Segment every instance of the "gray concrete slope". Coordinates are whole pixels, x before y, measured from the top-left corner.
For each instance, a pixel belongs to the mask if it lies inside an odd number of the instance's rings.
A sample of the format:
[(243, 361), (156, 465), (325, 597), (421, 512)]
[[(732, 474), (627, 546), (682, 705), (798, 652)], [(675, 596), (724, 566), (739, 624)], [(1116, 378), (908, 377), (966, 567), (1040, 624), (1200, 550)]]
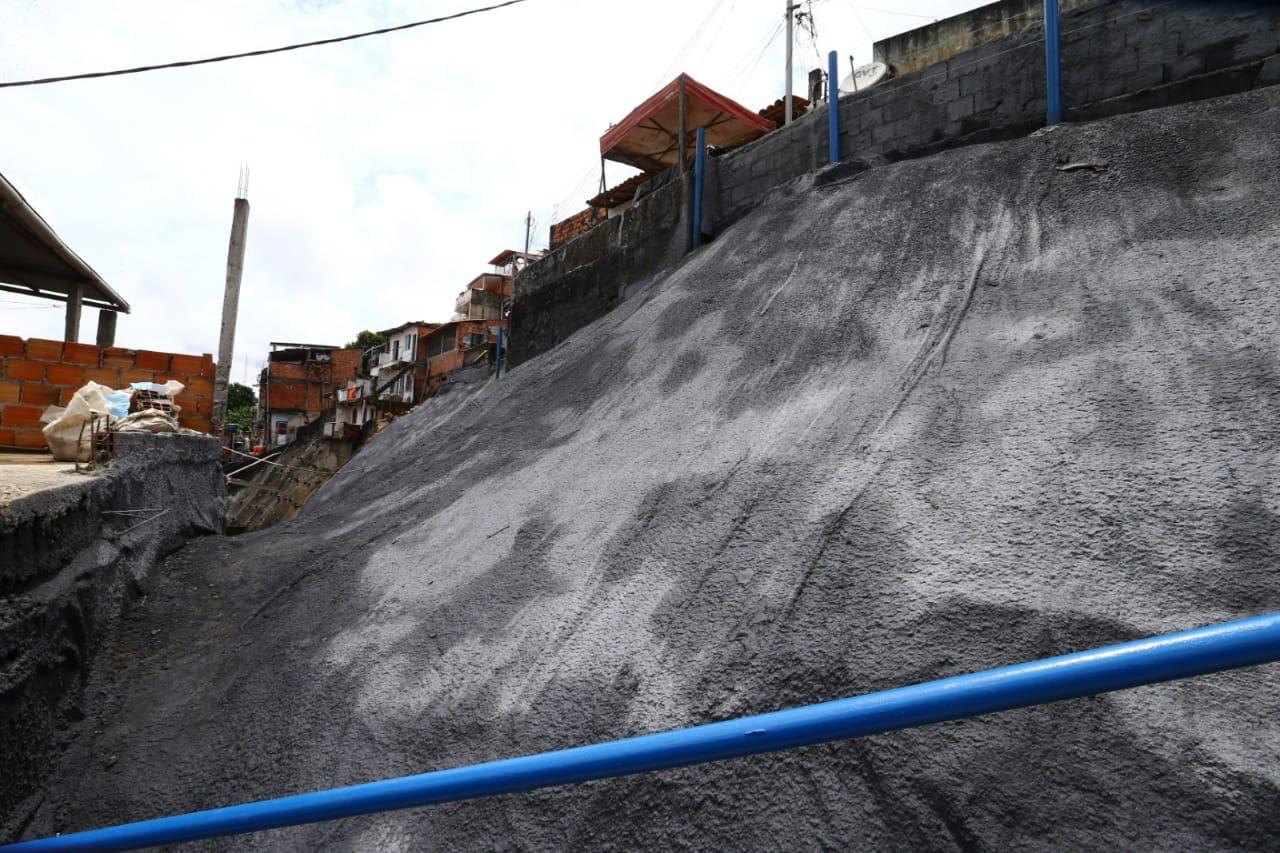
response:
[[(807, 179), (778, 192), (711, 245), (554, 350), (493, 383), (440, 397), (395, 423), (318, 493), (294, 522), (175, 555), (121, 653), (116, 705), (72, 751), (29, 832), (70, 829), (550, 749), (854, 694), (1224, 620), (1280, 607), (1277, 442), (1280, 432), (1280, 89), (1107, 120), (873, 169), (848, 182), (816, 190)], [(283, 849), (1273, 849), (1280, 830), (1280, 667), (1272, 666), (713, 766), (267, 833), (208, 846)], [(1106, 171), (1056, 169), (1076, 161), (1106, 162)]]

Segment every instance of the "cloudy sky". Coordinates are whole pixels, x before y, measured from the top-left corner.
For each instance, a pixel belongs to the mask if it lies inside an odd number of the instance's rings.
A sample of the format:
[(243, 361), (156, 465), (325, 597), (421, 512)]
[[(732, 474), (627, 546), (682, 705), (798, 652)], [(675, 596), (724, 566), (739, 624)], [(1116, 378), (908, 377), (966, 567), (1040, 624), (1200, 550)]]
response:
[[(383, 329), (412, 319), (447, 320), (456, 294), (501, 249), (523, 245), (525, 212), (534, 212), (534, 247), (545, 247), (549, 223), (582, 209), (598, 180), (598, 138), (605, 129), (682, 70), (754, 109), (781, 97), (784, 81), (783, 1), (775, 0), (530, 0), (520, 5), (452, 22), (352, 42), (199, 67), (0, 91), (0, 169), (71, 246), (133, 305), (133, 314), (119, 317), (118, 345), (192, 353), (216, 352), (229, 228), (239, 166), (249, 164), (251, 213), (233, 379), (257, 373), (270, 340), (343, 344), (363, 328)], [(0, 0), (0, 80), (26, 79), (215, 55), (357, 32), (488, 5), (482, 0)], [(806, 73), (830, 49), (869, 61), (871, 41), (983, 3), (960, 0), (879, 1), (874, 7), (843, 0), (813, 0), (816, 37), (796, 32), (796, 92), (804, 94)], [(62, 310), (53, 303), (0, 293), (0, 333), (61, 338)], [(80, 339), (93, 341), (97, 311), (85, 309)], [(629, 173), (614, 165), (609, 183)]]

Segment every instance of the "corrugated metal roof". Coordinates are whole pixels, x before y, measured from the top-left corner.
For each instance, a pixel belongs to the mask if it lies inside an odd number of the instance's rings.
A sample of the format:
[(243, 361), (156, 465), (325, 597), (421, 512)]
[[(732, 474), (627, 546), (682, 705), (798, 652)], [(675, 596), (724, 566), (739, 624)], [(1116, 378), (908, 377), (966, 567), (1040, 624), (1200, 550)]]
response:
[(130, 304), (117, 293), (82, 259), (67, 246), (7, 178), (0, 174), (0, 289), (64, 301), (76, 285), (80, 285), (83, 305), (128, 313)]
[(696, 127), (706, 127), (706, 144), (720, 148), (733, 148), (757, 138), (774, 129), (777, 125), (683, 73), (636, 108), (600, 138), (600, 150), (603, 158), (631, 165), (644, 171), (659, 171), (677, 163), (677, 138), (679, 134), (679, 91), (682, 80), (685, 88), (686, 129), (691, 138)]

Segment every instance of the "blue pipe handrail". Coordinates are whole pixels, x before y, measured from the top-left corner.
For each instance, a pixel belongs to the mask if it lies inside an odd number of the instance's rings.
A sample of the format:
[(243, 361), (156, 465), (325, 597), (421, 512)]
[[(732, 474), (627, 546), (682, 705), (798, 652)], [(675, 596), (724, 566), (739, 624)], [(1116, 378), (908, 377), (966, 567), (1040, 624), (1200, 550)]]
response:
[(8, 845), (0, 851), (118, 850), (195, 840), (430, 804), (496, 795), (715, 761), (913, 727), (1280, 660), (1280, 611), (1265, 615), (813, 705), (603, 743), (121, 825)]

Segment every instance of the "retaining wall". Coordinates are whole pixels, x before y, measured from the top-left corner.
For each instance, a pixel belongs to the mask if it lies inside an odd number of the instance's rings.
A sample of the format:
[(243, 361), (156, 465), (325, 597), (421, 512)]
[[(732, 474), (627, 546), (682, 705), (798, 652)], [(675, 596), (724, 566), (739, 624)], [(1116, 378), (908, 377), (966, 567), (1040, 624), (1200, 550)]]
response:
[(210, 431), (215, 364), (210, 354), (188, 355), (41, 339), (0, 336), (0, 448), (25, 448), (38, 449), (47, 447), (39, 418), (49, 405), (67, 405), (75, 391), (90, 380), (117, 389), (135, 382), (165, 382), (173, 378), (186, 386), (176, 402), (182, 409), (179, 420), (182, 426), (205, 432)]
[[(1065, 119), (1078, 121), (1238, 92), (1280, 81), (1280, 10), (1266, 3), (1167, 2), (1156, 5), (1114, 0), (1081, 7), (1062, 15), (1061, 44)], [(929, 154), (949, 147), (1023, 135), (1043, 125), (1045, 115), (1043, 28), (1038, 22), (1024, 32), (988, 42), (919, 71), (898, 76), (866, 92), (840, 98), (841, 158), (873, 164)], [(711, 161), (717, 193), (709, 194), (704, 217), (710, 226), (722, 227), (752, 207), (770, 189), (828, 164), (827, 111), (821, 107), (788, 127)]]
[[(1280, 82), (1280, 10), (1268, 3), (1171, 1), (1154, 5), (1128, 0), (1102, 0), (1063, 12), (1061, 31), (1062, 71), (1066, 120), (1079, 121), (1222, 95)], [(839, 99), (841, 146), (845, 173), (867, 165), (930, 154), (946, 148), (1025, 135), (1045, 124), (1043, 27), (1041, 20), (1021, 32), (981, 44), (921, 70), (900, 75), (868, 91)], [(685, 216), (678, 182), (648, 197), (621, 216), (603, 223), (555, 250), (521, 273), (516, 283), (511, 316), (511, 365), (544, 351), (615, 306), (628, 285), (678, 260), (685, 244)], [(712, 235), (748, 211), (771, 189), (828, 165), (827, 111), (821, 106), (788, 126), (723, 156), (710, 158), (704, 196), (703, 231)]]
[(193, 537), (221, 532), (227, 503), (218, 442), (211, 437), (122, 433), (115, 435), (115, 460), (103, 475), (70, 479), (69, 485), (34, 493), (0, 509), (0, 769), (0, 838), (24, 817), (23, 801), (36, 791), (49, 759), (69, 737), (68, 724), (85, 716), (91, 664), (116, 634), (128, 602), (145, 593), (148, 574), (157, 560)]
[(687, 247), (686, 182), (674, 179), (636, 202), (632, 207), (553, 251), (522, 271), (515, 280), (511, 313), (507, 365), (514, 366), (550, 348), (612, 308), (621, 299), (626, 286), (679, 260)]

